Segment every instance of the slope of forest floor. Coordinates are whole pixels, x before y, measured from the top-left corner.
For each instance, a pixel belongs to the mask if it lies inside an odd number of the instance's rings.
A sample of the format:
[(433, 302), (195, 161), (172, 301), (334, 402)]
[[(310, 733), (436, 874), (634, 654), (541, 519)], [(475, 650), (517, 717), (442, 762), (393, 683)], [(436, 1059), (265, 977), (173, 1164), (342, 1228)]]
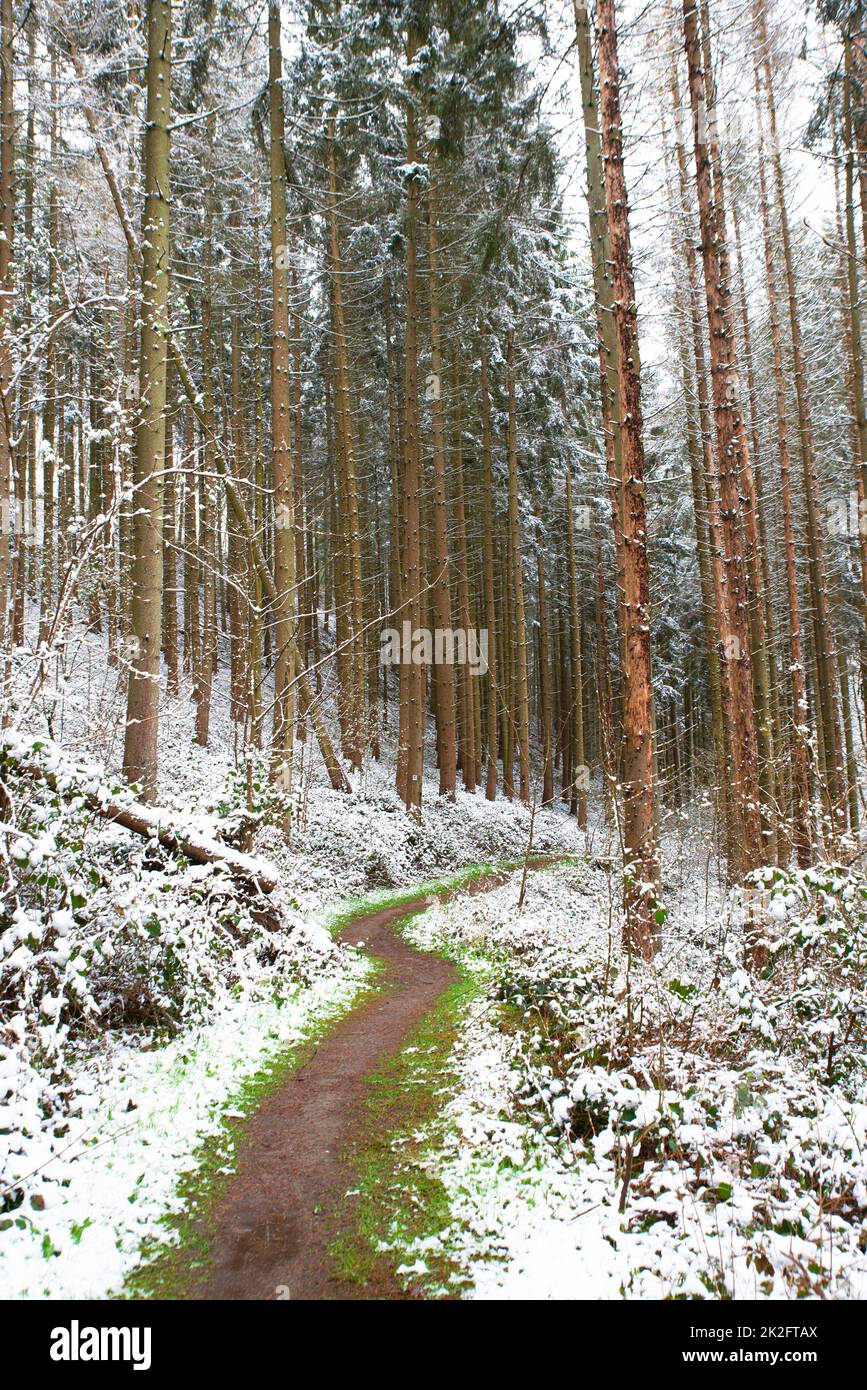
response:
[[(745, 968), (742, 903), (724, 895), (701, 808), (668, 818), (663, 845), (664, 950), (652, 967), (623, 960), (617, 935), (619, 872), (604, 825), (581, 836), (561, 805), (536, 817), (534, 851), (571, 857), (570, 864), (532, 877), (519, 912), (519, 872), (484, 897), (436, 904), (404, 927), (409, 942), (452, 959), (459, 977), (411, 1039), (370, 1077), (370, 1125), (354, 1144), (355, 1206), (330, 1255), (342, 1278), (363, 1282), (383, 1259), (404, 1292), (420, 1297), (864, 1297), (867, 1293), (867, 939), (867, 881), (858, 863), (767, 875), (751, 903), (767, 928), (768, 964), (756, 973)], [(98, 640), (72, 633), (5, 739), (52, 769), (64, 791), (3, 766), (5, 913), (0, 945), (0, 1292), (9, 1298), (117, 1295), (145, 1252), (219, 1195), (235, 1167), (242, 1120), (303, 1060), (316, 1040), (376, 983), (369, 960), (334, 939), (362, 903), (383, 905), (473, 864), (520, 860), (527, 847), (530, 813), (519, 804), (459, 793), (454, 804), (439, 800), (429, 777), (421, 824), (408, 819), (380, 767), (367, 767), (350, 798), (324, 786), (315, 747), (303, 749), (285, 843), (286, 801), (274, 796), (263, 761), (238, 761), (222, 677), (216, 686), (209, 747), (194, 744), (189, 700), (167, 701), (160, 798), (186, 826), (245, 843), (277, 865), (280, 882), (267, 903), (239, 890), (219, 869), (199, 866), (94, 817), (81, 792), (114, 791), (122, 703)]]
[[(281, 833), (286, 802), (273, 800), (263, 760), (253, 766), (252, 796), (245, 762), (235, 766), (233, 738), (222, 681), (215, 690), (210, 746), (192, 742), (193, 711), (188, 698), (167, 702), (160, 800), (186, 826), (227, 841), (251, 832), (256, 850), (279, 869), (279, 886), (266, 902), (243, 893), (218, 868), (198, 866), (91, 814), (81, 793), (115, 792), (120, 708), (115, 672), (105, 677), (100, 640), (72, 632), (4, 746), (51, 770), (61, 792), (4, 764), (6, 915), (0, 936), (0, 1286), (3, 1296), (95, 1297), (120, 1290), (143, 1245), (166, 1236), (162, 1218), (184, 1212), (189, 1195), (184, 1182), (202, 1149), (216, 1181), (230, 1165), (237, 1117), (246, 1114), (371, 983), (371, 963), (335, 941), (333, 933), (364, 901), (373, 904), (475, 864), (519, 858), (526, 849), (530, 814), (521, 806), (460, 794), (454, 804), (439, 801), (432, 786), (422, 825), (410, 821), (382, 771), (369, 769), (350, 798), (323, 786), (316, 750), (310, 750), (290, 804), (291, 842)], [(541, 852), (574, 853), (584, 840), (560, 809), (537, 817), (534, 841)]]
[(406, 926), (409, 937), (420, 948), (445, 952), (481, 977), (445, 1068), (452, 1091), (441, 1113), (400, 1152), (410, 1187), (421, 1172), (438, 1183), (440, 1219), (412, 1240), (396, 1218), (388, 1237), (410, 1286), (437, 1297), (457, 1286), (474, 1298), (863, 1298), (867, 1293), (867, 1111), (865, 1092), (863, 941), (867, 884), (861, 875), (843, 870), (778, 878), (768, 892), (773, 964), (758, 978), (744, 971), (739, 913), (724, 910), (707, 922), (688, 910), (672, 914), (662, 954), (652, 968), (634, 961), (627, 971), (611, 938), (606, 908), (608, 874), (581, 861), (533, 878), (522, 912), (517, 912), (518, 877), (483, 898), (438, 905)]

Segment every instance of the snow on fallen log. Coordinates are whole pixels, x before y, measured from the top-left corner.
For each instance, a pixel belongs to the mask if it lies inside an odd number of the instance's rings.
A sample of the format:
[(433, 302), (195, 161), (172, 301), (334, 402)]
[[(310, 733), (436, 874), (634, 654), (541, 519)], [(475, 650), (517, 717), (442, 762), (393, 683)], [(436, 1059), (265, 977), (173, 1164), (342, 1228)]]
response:
[(85, 797), (88, 806), (103, 817), (147, 838), (155, 838), (166, 847), (179, 850), (192, 862), (221, 864), (235, 876), (253, 884), (265, 893), (270, 893), (277, 885), (277, 870), (268, 862), (237, 850), (215, 839), (173, 824), (168, 812), (136, 802), (120, 805), (110, 800), (101, 804), (96, 798)]
[(241, 852), (194, 828), (178, 825), (167, 809), (143, 805), (124, 789), (109, 789), (94, 766), (67, 763), (58, 745), (48, 738), (36, 738), (11, 730), (5, 732), (0, 748), (0, 778), (2, 774), (2, 760), (14, 764), (17, 773), (42, 782), (61, 795), (79, 799), (97, 815), (148, 839), (155, 839), (168, 848), (179, 851), (193, 863), (220, 865), (235, 877), (265, 893), (273, 891), (278, 881), (278, 871), (269, 861)]

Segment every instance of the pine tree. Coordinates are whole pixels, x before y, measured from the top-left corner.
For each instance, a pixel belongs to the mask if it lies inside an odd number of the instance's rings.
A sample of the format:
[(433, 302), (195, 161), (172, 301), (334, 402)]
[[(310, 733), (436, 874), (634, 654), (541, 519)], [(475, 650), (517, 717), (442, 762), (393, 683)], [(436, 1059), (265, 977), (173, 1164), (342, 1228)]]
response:
[(624, 573), (623, 582), (624, 862), (625, 946), (649, 958), (659, 946), (659, 932), (656, 918), (657, 872), (654, 812), (654, 784), (651, 735), (652, 678), (651, 674), (645, 466), (641, 391), (627, 193), (623, 162), (616, 24), (614, 0), (599, 0), (597, 13), (600, 91), (600, 119), (605, 172), (606, 210), (612, 273), (613, 308), (617, 334), (617, 406), (621, 438)]
[(131, 649), (123, 771), (128, 780), (141, 783), (144, 799), (153, 800), (157, 792), (160, 677), (162, 581), (162, 481), (165, 458), (165, 427), (169, 253), (169, 174), (171, 75), (171, 12), (168, 0), (148, 0), (146, 14), (147, 52), (147, 96), (144, 153), (144, 211), (142, 223), (141, 332), (139, 387), (139, 415), (136, 433), (134, 543), (131, 610)]

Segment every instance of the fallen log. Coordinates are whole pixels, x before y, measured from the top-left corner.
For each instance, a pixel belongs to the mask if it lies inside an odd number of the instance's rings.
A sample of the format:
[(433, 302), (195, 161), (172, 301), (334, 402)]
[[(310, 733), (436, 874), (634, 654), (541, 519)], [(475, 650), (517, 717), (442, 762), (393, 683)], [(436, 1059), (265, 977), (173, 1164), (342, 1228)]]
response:
[(8, 745), (2, 750), (17, 773), (44, 783), (60, 795), (80, 798), (89, 809), (99, 816), (146, 838), (155, 839), (167, 848), (178, 851), (193, 863), (222, 865), (232, 876), (263, 893), (271, 893), (278, 883), (278, 870), (269, 861), (246, 854), (212, 837), (175, 824), (167, 810), (131, 800), (120, 800), (106, 795), (104, 788), (98, 793), (81, 786), (73, 775), (61, 778), (50, 768), (40, 764), (20, 760)]
[(113, 801), (101, 802), (96, 796), (85, 796), (87, 806), (101, 816), (147, 838), (155, 838), (166, 847), (177, 850), (194, 863), (222, 865), (233, 875), (264, 893), (270, 893), (278, 884), (278, 871), (269, 862), (244, 853), (213, 838), (180, 828), (172, 823), (166, 811), (137, 802), (119, 804)]

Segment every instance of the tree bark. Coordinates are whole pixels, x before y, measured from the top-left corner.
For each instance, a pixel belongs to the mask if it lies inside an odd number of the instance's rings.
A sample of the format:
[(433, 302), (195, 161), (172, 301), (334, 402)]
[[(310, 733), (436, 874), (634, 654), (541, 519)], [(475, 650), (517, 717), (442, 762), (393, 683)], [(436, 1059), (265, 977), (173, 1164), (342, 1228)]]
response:
[(339, 198), (336, 157), (336, 116), (333, 110), (328, 116), (328, 227), (331, 269), (331, 297), (334, 345), (334, 390), (333, 394), (336, 462), (338, 471), (340, 536), (334, 538), (344, 553), (340, 558), (344, 576), (344, 614), (346, 650), (343, 699), (346, 709), (344, 752), (354, 767), (361, 767), (365, 734), (365, 687), (363, 615), (362, 565), (354, 418), (351, 398), (348, 335), (343, 293), (344, 281), (339, 230)]
[(774, 83), (768, 44), (764, 0), (755, 0), (753, 11), (757, 58), (764, 76), (764, 92), (768, 121), (768, 136), (782, 246), (804, 490), (806, 500), (808, 571), (813, 610), (813, 626), (818, 678), (817, 703), (825, 749), (826, 793), (832, 834), (841, 828), (841, 817), (844, 813), (843, 788), (845, 776), (837, 694), (837, 659), (829, 604), (823, 527), (817, 477), (809, 382), (804, 354), (782, 159), (777, 134)]
[(498, 678), (497, 646), (499, 631), (496, 597), (494, 551), (494, 519), (488, 351), (486, 336), (486, 325), (482, 323), (480, 333), (480, 383), (482, 438), (482, 526), (485, 608), (488, 640), (487, 711), (487, 751), (486, 800), (493, 801), (496, 797), (498, 774), (499, 691), (497, 682)]
[(289, 335), (287, 217), (283, 145), (285, 125), (282, 86), (281, 21), (279, 0), (269, 0), (268, 22), (269, 68), (270, 237), (272, 281), (272, 332), (271, 365), (272, 444), (274, 526), (274, 576), (276, 595), (274, 606), (274, 632), (276, 651), (274, 666), (274, 708), (272, 728), (272, 775), (285, 789), (290, 785), (294, 720), (292, 693), (295, 589), (295, 531), (294, 494), (291, 449), (290, 347)]
[[(14, 403), (10, 398), (11, 370), (11, 325), (13, 305), (13, 266), (15, 207), (14, 169), (15, 151), (14, 76), (14, 0), (2, 0), (0, 7), (0, 408), (0, 553), (0, 645), (4, 644), (10, 624), (10, 543), (13, 530), (13, 512), (11, 494), (13, 479), (13, 437), (12, 426)], [(23, 548), (21, 544), (21, 526), (24, 513), (22, 491), (23, 475), (19, 469), (15, 489), (15, 537), (19, 554), (19, 567), (23, 567)]]
[(709, 332), (713, 402), (716, 429), (720, 511), (719, 537), (725, 581), (718, 617), (721, 665), (728, 688), (732, 774), (730, 805), (734, 827), (729, 839), (732, 880), (758, 866), (763, 860), (762, 832), (759, 810), (758, 754), (749, 642), (748, 601), (741, 540), (739, 483), (742, 475), (742, 456), (748, 451), (741, 406), (724, 217), (714, 195), (708, 134), (709, 116), (699, 40), (696, 0), (683, 0), (684, 33), (692, 111), (700, 227)]
[[(434, 553), (433, 558), (433, 607), (435, 622), (444, 643), (449, 640), (452, 628), (451, 608), (444, 412), (442, 395), (443, 375), (440, 313), (438, 195), (434, 169), (427, 191), (429, 292), (431, 339), (431, 411), (433, 438), (434, 493), (433, 504)], [(444, 660), (435, 662), (434, 673), (436, 685), (437, 745), (440, 794), (454, 799), (456, 787), (455, 686), (452, 652), (443, 650)]]
[(572, 682), (572, 698), (569, 712), (571, 732), (571, 768), (570, 813), (577, 816), (579, 829), (587, 830), (587, 775), (585, 749), (582, 644), (581, 639), (581, 615), (575, 535), (574, 502), (571, 463), (566, 461), (566, 534), (569, 587), (569, 603), (570, 647)]
[(514, 333), (508, 330), (506, 349), (508, 417), (508, 475), (509, 481), (508, 504), (511, 600), (513, 607), (513, 684), (515, 703), (515, 720), (519, 757), (519, 794), (522, 801), (529, 804), (530, 796), (529, 724), (529, 697), (526, 628), (520, 522), (518, 504), (518, 463), (516, 393), (514, 351)]
[(147, 40), (147, 106), (144, 161), (145, 201), (143, 232), (139, 414), (136, 434), (134, 543), (131, 611), (131, 649), (123, 768), (127, 780), (141, 784), (145, 801), (153, 801), (157, 792), (160, 679), (162, 580), (162, 479), (165, 457), (165, 425), (169, 257), (169, 180), (171, 64), (171, 9), (169, 0), (148, 0), (146, 16)]
[(605, 187), (618, 349), (617, 399), (622, 455), (624, 581), (624, 654), (623, 685), (624, 755), (624, 947), (649, 958), (658, 950), (660, 933), (656, 918), (657, 870), (655, 837), (652, 733), (652, 688), (644, 443), (634, 286), (631, 256), (628, 205), (623, 159), (616, 24), (614, 0), (600, 0), (597, 11), (600, 90), (600, 120), (605, 168)]
[(539, 622), (538, 639), (539, 699), (539, 711), (542, 739), (543, 768), (542, 805), (548, 805), (554, 800), (553, 779), (553, 757), (549, 654), (549, 646), (543, 553), (540, 545), (537, 550), (537, 601)]
[[(403, 621), (409, 622), (411, 635), (420, 629), (422, 612), (421, 518), (420, 513), (421, 479), (418, 384), (418, 299), (417, 276), (419, 189), (417, 177), (411, 171), (406, 180), (406, 303), (404, 407), (405, 413), (403, 488), (404, 551), (402, 579)], [(399, 740), (404, 784), (397, 787), (410, 813), (418, 815), (421, 809), (425, 710), (424, 705), (424, 667), (404, 648), (408, 645), (402, 641), (400, 727)], [(406, 124), (406, 164), (412, 171), (418, 159), (417, 117), (413, 94), (408, 94)], [(411, 64), (417, 49), (416, 34), (409, 30), (406, 48), (407, 62)]]

